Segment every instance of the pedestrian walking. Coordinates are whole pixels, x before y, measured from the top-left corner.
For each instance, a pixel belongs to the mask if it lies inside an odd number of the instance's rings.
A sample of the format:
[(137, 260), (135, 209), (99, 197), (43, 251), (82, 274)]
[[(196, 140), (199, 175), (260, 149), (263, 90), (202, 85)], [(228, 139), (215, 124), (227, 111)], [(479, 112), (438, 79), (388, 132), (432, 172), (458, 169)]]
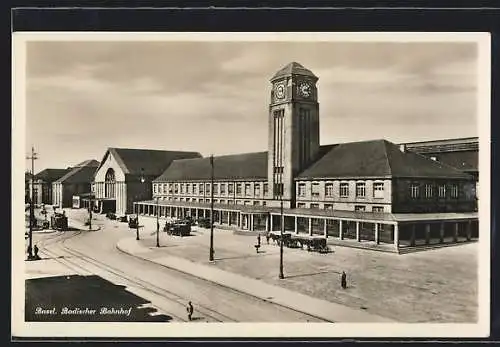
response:
[(32, 258), (32, 250), (31, 246), (28, 246), (27, 248), (28, 260), (31, 260)]
[(38, 256), (39, 249), (35, 243), (33, 250), (34, 250), (34, 258), (38, 260), (39, 258), (40, 260), (39, 254)]
[(260, 248), (261, 244), (261, 236), (259, 232), (257, 239), (257, 244)]
[(345, 271), (342, 271), (341, 280), (341, 287), (344, 289), (346, 289), (347, 285), (346, 279), (346, 275)]
[(270, 237), (269, 233), (266, 233), (266, 241), (269, 246), (269, 241)]
[(189, 302), (186, 309), (187, 309), (188, 316), (188, 320), (191, 321), (192, 319), (192, 317), (194, 309), (191, 301), (189, 301)]

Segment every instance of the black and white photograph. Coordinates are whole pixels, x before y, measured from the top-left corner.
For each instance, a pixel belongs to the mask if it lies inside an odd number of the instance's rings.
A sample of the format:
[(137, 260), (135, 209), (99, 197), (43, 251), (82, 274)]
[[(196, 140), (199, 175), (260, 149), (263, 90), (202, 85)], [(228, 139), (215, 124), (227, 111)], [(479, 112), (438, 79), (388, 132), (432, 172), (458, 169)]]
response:
[[(484, 33), (56, 33), (13, 33), (13, 45), (12, 327), (17, 336), (230, 337), (480, 337), (489, 334), (490, 286), (490, 36)], [(21, 171), (24, 175), (24, 204), (22, 194)]]

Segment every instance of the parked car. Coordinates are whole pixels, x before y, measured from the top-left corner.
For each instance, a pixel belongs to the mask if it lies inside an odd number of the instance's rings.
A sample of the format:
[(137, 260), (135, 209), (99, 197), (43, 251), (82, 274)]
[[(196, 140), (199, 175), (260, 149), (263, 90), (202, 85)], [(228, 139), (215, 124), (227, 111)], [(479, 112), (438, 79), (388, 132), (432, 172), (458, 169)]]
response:
[(106, 219), (107, 218), (111, 220), (116, 220), (116, 214), (112, 212), (108, 212), (106, 215)]
[(202, 228), (210, 228), (210, 218), (199, 218), (197, 222), (197, 225)]
[(129, 228), (136, 229), (138, 226), (138, 217), (136, 216), (130, 216), (128, 222), (128, 224)]

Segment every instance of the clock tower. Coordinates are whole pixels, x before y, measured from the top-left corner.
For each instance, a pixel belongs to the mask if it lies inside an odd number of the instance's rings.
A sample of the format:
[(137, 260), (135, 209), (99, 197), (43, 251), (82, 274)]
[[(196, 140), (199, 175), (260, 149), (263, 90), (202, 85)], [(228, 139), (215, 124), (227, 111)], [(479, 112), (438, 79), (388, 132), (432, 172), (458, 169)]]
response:
[(273, 206), (277, 204), (282, 194), (285, 207), (295, 207), (295, 191), (294, 178), (302, 171), (309, 166), (316, 157), (319, 149), (319, 107), (316, 84), (319, 78), (299, 63), (292, 62), (277, 72), (270, 80), (272, 85), (268, 125), (269, 132), (268, 163), (268, 197), (275, 200)]

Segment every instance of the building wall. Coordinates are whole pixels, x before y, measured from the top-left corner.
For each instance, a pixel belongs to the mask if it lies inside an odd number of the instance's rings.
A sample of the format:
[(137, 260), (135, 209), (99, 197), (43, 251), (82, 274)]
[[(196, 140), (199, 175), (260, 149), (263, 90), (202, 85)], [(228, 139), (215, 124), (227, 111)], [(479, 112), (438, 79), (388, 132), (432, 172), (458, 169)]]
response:
[[(383, 212), (391, 212), (392, 187), (390, 179), (381, 179), (377, 180), (296, 180), (297, 208), (309, 208), (313, 206), (319, 205), (319, 208), (354, 211), (357, 206), (364, 206), (366, 211), (372, 211), (372, 207), (383, 208)], [(365, 196), (357, 196), (356, 191), (356, 183), (364, 183), (365, 187)], [(346, 183), (348, 187), (348, 196), (341, 196), (340, 191), (341, 184)], [(375, 193), (374, 188), (374, 184), (383, 184), (383, 191)], [(318, 194), (313, 196), (313, 184), (319, 184)], [(332, 194), (328, 197), (326, 189), (330, 184)], [(305, 189), (300, 188), (305, 185)]]
[[(267, 205), (268, 198), (264, 191), (267, 180), (240, 181), (214, 181), (214, 203), (249, 205)], [(210, 181), (191, 181), (179, 182), (153, 182), (153, 198), (159, 197), (162, 200), (201, 202), (207, 203), (210, 201), (211, 193)], [(237, 186), (241, 185), (241, 194), (237, 194)], [(231, 195), (229, 192), (229, 185), (233, 184), (233, 189)], [(225, 186), (224, 193), (221, 193), (221, 186)], [(245, 188), (248, 184), (248, 194), (245, 194)], [(200, 183), (203, 189), (200, 191)]]
[[(475, 182), (470, 180), (455, 180), (445, 179), (439, 180), (395, 179), (393, 182), (393, 201), (392, 212), (397, 213), (441, 212), (470, 212), (475, 210)], [(419, 187), (419, 197), (412, 197), (410, 193), (410, 187), (413, 183)], [(433, 190), (432, 196), (428, 197), (425, 196), (425, 184), (431, 185)], [(445, 186), (445, 196), (440, 198), (439, 194), (439, 186)], [(458, 197), (453, 197), (451, 193), (454, 184), (458, 190)]]
[(105, 189), (105, 177), (106, 173), (110, 168), (114, 170), (115, 178), (114, 197), (116, 200), (116, 214), (119, 216), (127, 214), (127, 192), (125, 180), (125, 174), (115, 158), (109, 152), (98, 171), (97, 169), (92, 187), (92, 191), (95, 195), (96, 198), (106, 198)]

